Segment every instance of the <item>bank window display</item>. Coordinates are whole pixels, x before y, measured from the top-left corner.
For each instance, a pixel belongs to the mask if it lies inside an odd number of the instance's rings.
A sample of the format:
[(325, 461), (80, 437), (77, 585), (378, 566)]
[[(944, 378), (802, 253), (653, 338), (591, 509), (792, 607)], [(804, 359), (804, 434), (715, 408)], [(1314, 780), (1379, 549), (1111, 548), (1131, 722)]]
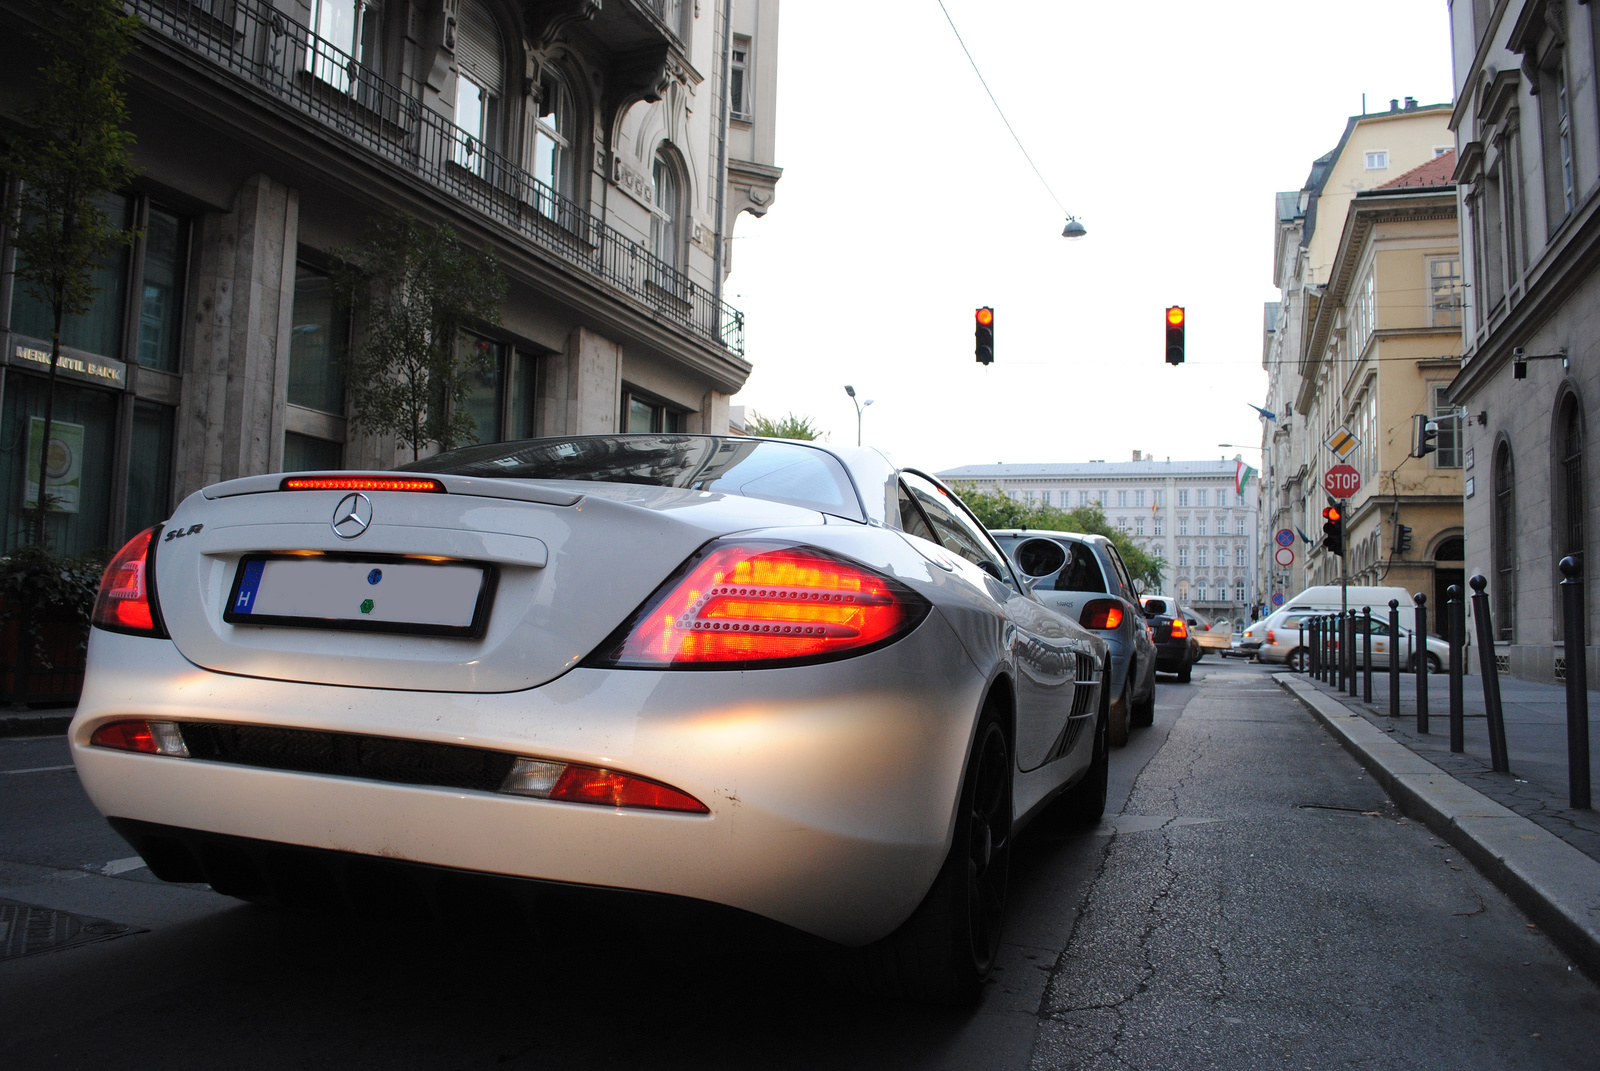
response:
[[(105, 552), (113, 539), (109, 528), (118, 395), (112, 392), (58, 380), (47, 460), (46, 497), (51, 506), (46, 519), (46, 536), (52, 549), (69, 555), (88, 556)], [(28, 541), (28, 518), (37, 499), (38, 465), (48, 384), (43, 377), (13, 371), (7, 373), (0, 417), (0, 538), (6, 551)]]
[(483, 365), (467, 372), (472, 385), (464, 407), (474, 423), (474, 442), (486, 443), (528, 438), (534, 434), (536, 356), (472, 333), (462, 333), (461, 345), (475, 350), (486, 359)]
[(336, 299), (331, 278), (315, 268), (303, 264), (297, 266), (290, 347), (290, 362), (287, 398), (290, 404), (336, 415), (344, 415), (343, 384), (341, 370), (348, 351), (350, 332), (349, 316)]

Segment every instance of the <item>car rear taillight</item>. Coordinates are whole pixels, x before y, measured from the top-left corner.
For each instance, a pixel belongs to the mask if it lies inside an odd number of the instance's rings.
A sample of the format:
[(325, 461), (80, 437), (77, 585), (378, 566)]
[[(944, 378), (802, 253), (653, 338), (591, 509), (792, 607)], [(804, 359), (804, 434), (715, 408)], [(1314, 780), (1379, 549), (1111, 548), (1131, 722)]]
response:
[(135, 719), (108, 723), (97, 728), (91, 736), (91, 744), (98, 747), (177, 757), (188, 757), (189, 753), (178, 725), (172, 722)]
[(499, 791), (561, 802), (582, 803), (614, 807), (677, 811), (702, 814), (709, 813), (709, 808), (697, 799), (675, 788), (650, 779), (597, 767), (520, 757)]
[(1097, 630), (1113, 630), (1119, 627), (1123, 619), (1124, 613), (1122, 605), (1114, 599), (1098, 599), (1089, 602), (1084, 608), (1080, 616), (1080, 624), (1085, 628)]
[(167, 635), (161, 623), (154, 582), (154, 537), (160, 526), (143, 531), (129, 540), (105, 568), (91, 617), (92, 625), (107, 630), (161, 638)]
[(816, 548), (754, 541), (710, 543), (697, 552), (620, 628), (591, 655), (587, 665), (628, 668), (733, 668), (813, 662), (863, 653), (895, 641), (919, 624), (930, 610), (927, 601), (901, 583)]
[(1171, 635), (1172, 638), (1186, 638), (1188, 634), (1187, 624), (1181, 619), (1174, 619), (1172, 624)]
[(1271, 630), (1266, 631), (1266, 637), (1265, 641), (1267, 645), (1276, 645), (1275, 631)]

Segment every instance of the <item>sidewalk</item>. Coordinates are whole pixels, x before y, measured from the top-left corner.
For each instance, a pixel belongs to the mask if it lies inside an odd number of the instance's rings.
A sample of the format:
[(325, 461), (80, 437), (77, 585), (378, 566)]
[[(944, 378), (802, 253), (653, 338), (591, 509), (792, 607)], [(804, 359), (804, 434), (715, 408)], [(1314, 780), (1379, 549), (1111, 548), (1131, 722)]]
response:
[[(1463, 678), (1464, 753), (1449, 752), (1449, 675), (1429, 675), (1429, 732), (1417, 733), (1414, 675), (1400, 674), (1401, 717), (1389, 718), (1388, 673), (1373, 674), (1373, 701), (1370, 705), (1308, 675), (1284, 672), (1275, 678), (1304, 702), (1331, 733), (1381, 782), (1407, 814), (1419, 819), (1468, 857), (1515, 901), (1593, 977), (1600, 981), (1600, 812), (1569, 808), (1564, 687), (1501, 679), (1510, 773), (1492, 772), (1481, 677)], [(1591, 780), (1600, 769), (1600, 693), (1590, 691)]]
[(14, 711), (0, 708), (0, 737), (17, 736), (52, 735), (64, 733), (75, 713), (75, 707)]

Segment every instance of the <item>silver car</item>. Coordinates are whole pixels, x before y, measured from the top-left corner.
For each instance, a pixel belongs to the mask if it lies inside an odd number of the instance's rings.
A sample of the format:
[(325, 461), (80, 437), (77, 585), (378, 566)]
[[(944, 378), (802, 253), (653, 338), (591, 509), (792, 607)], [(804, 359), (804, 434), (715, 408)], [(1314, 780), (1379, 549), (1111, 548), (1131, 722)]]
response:
[[(1260, 662), (1286, 665), (1295, 672), (1305, 672), (1310, 669), (1312, 633), (1308, 623), (1311, 618), (1327, 615), (1330, 611), (1308, 610), (1279, 611), (1254, 627), (1261, 633), (1262, 643), (1255, 655)], [(1374, 668), (1387, 670), (1390, 658), (1389, 623), (1374, 616), (1371, 621), (1370, 641)], [(1440, 673), (1448, 663), (1449, 643), (1441, 638), (1429, 634), (1425, 639), (1425, 656), (1429, 673)], [(1400, 625), (1398, 655), (1401, 668), (1410, 672), (1416, 668), (1416, 646), (1414, 630)], [(1359, 632), (1362, 619), (1358, 618), (1355, 651), (1358, 667), (1365, 658), (1369, 638)]]
[(391, 472), (314, 472), (250, 477), (210, 486), (186, 498), (169, 521), (130, 540), (108, 567), (94, 612), (85, 685), (68, 737), (83, 787), (157, 877), (257, 900), (366, 907), (366, 893), (400, 895), (419, 905), (470, 910), (480, 892), (537, 906), (597, 889), (722, 905), (861, 951), (865, 972), (896, 993), (948, 1001), (973, 998), (999, 954), (1012, 834), (1049, 804), (1071, 821), (1096, 820), (1106, 804), (1108, 710), (1105, 642), (1032, 596), (980, 524), (937, 480), (859, 448), (704, 435), (599, 435), (470, 446)]
[(1110, 737), (1113, 746), (1125, 745), (1130, 727), (1150, 726), (1154, 720), (1156, 651), (1134, 583), (1110, 539), (1101, 535), (1024, 529), (1004, 529), (991, 532), (1027, 579), (1040, 599), (1106, 640), (1111, 657), (1110, 686), (1112, 695)]

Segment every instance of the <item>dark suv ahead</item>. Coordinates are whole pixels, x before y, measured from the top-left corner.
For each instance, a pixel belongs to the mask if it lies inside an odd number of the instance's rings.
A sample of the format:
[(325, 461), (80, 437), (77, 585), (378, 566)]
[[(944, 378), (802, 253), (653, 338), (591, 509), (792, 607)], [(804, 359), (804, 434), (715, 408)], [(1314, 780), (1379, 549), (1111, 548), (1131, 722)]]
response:
[(1150, 595), (1143, 598), (1142, 605), (1151, 630), (1156, 652), (1155, 666), (1158, 671), (1176, 674), (1180, 682), (1187, 683), (1191, 680), (1192, 665), (1200, 659), (1202, 652), (1187, 620), (1188, 615), (1176, 600), (1167, 595)]

